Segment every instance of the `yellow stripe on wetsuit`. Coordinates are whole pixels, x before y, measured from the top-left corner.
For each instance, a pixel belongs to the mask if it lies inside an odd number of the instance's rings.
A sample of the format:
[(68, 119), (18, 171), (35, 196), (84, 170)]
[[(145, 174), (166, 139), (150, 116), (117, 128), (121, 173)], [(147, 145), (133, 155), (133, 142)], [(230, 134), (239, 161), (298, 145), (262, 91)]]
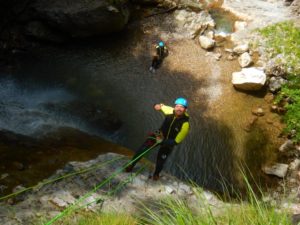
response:
[[(182, 125), (181, 129), (177, 135), (175, 139), (175, 142), (178, 144), (183, 141), (187, 134), (188, 134), (189, 130), (189, 122), (184, 122)], [(169, 115), (173, 114), (174, 110), (174, 108), (172, 107), (161, 104), (161, 111), (162, 111), (164, 115)], [(188, 116), (187, 112), (186, 114), (185, 112), (186, 116)], [(169, 129), (171, 128), (172, 124), (171, 124)]]

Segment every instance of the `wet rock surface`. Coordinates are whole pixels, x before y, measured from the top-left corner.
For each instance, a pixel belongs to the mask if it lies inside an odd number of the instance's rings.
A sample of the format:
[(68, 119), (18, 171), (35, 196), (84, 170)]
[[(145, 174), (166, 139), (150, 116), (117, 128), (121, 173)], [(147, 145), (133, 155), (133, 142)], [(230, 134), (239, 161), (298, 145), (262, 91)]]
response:
[[(0, 220), (1, 224), (27, 224), (39, 220), (39, 215), (43, 215), (44, 219), (50, 219), (71, 205), (75, 204), (88, 211), (96, 211), (109, 212), (113, 210), (130, 213), (137, 212), (139, 208), (138, 202), (143, 202), (156, 201), (161, 198), (168, 196), (172, 196), (175, 198), (185, 198), (189, 203), (189, 205), (198, 205), (197, 210), (201, 208), (195, 195), (195, 190), (189, 185), (169, 175), (163, 173), (158, 182), (148, 178), (148, 174), (153, 172), (148, 169), (142, 170), (145, 165), (138, 164), (133, 173), (124, 173), (121, 168), (128, 162), (128, 158), (117, 154), (109, 153), (86, 162), (69, 162), (63, 169), (59, 170), (52, 176), (36, 185), (32, 191), (23, 194), (22, 200), (11, 205), (5, 202), (0, 203)], [(200, 193), (205, 201), (217, 208), (224, 204), (208, 191)], [(78, 171), (79, 174), (44, 185), (43, 183)], [(94, 188), (112, 175), (115, 174), (109, 182), (96, 190)], [(90, 168), (94, 168), (86, 172), (82, 173), (79, 172)], [(95, 190), (88, 195), (86, 195), (90, 190)], [(85, 195), (85, 198), (81, 199)]]
[(30, 186), (47, 177), (55, 171), (65, 165), (65, 163), (71, 160), (88, 160), (106, 152), (121, 152), (126, 154), (126, 150), (96, 136), (92, 136), (83, 132), (70, 128), (60, 128), (60, 129), (38, 138), (29, 137), (24, 135), (18, 134), (8, 131), (0, 131), (0, 138), (1, 142), (0, 146), (1, 160), (2, 162), (0, 168), (0, 196), (7, 194), (17, 187)]
[(102, 107), (98, 104), (89, 102), (77, 101), (73, 101), (67, 102), (63, 104), (47, 103), (43, 106), (48, 110), (59, 113), (66, 113), (73, 116), (76, 116), (85, 121), (91, 126), (97, 129), (103, 130), (105, 132), (114, 132), (118, 130), (122, 126), (122, 122), (117, 115), (118, 114), (107, 108), (99, 108)]
[(67, 35), (74, 37), (86, 37), (94, 35), (105, 34), (122, 30), (129, 20), (129, 10), (126, 4), (126, 1), (116, 1), (112, 4), (108, 1), (90, 1), (78, 0), (74, 1), (66, 0), (59, 1), (53, 0), (37, 0), (33, 6), (34, 9), (40, 17), (44, 19), (50, 25), (59, 29)]

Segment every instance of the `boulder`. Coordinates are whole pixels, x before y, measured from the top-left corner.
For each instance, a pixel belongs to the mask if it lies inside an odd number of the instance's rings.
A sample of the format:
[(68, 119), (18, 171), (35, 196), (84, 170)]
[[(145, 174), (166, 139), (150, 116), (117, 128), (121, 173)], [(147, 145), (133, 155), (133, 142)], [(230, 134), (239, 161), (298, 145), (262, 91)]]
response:
[(126, 5), (127, 1), (118, 0), (111, 4), (109, 0), (100, 0), (102, 1), (92, 0), (88, 1), (84, 0), (37, 0), (33, 7), (39, 17), (43, 19), (46, 23), (72, 37), (85, 37), (110, 33), (120, 31), (124, 28), (128, 21), (129, 17), (129, 10)]
[(264, 70), (267, 76), (285, 77), (287, 74), (287, 72), (285, 67), (286, 61), (285, 61), (283, 56), (281, 55), (277, 55), (277, 56), (267, 62), (267, 63)]
[(289, 168), (291, 170), (298, 170), (300, 166), (300, 159), (295, 159), (294, 161), (290, 163)]
[(277, 92), (281, 89), (282, 85), (286, 84), (288, 81), (280, 77), (271, 77), (269, 80), (269, 89), (272, 93), (276, 93)]
[(261, 89), (264, 85), (266, 81), (266, 76), (264, 72), (261, 69), (253, 67), (251, 68), (243, 68), (240, 72), (236, 72), (232, 73), (232, 84), (237, 88), (243, 90), (257, 90)]
[(249, 51), (249, 44), (241, 44), (243, 45), (239, 45), (233, 48), (233, 52), (237, 54), (243, 54), (245, 52)]
[(288, 170), (288, 166), (290, 165), (287, 164), (277, 163), (272, 166), (268, 167), (267, 166), (262, 169), (264, 173), (271, 175), (274, 175), (280, 178), (284, 178), (286, 175)]
[(174, 20), (176, 27), (176, 29), (177, 33), (181, 34), (181, 36), (188, 38), (194, 38), (198, 35), (203, 33), (206, 29), (215, 27), (215, 23), (208, 12), (204, 11), (199, 12), (199, 13), (187, 11), (188, 10), (177, 10), (174, 14)]
[(243, 68), (248, 66), (252, 64), (252, 59), (249, 53), (248, 52), (244, 52), (238, 59), (238, 61), (241, 67)]
[(199, 37), (199, 41), (200, 45), (202, 48), (207, 50), (213, 48), (215, 45), (215, 41), (212, 39), (206, 36), (202, 35)]

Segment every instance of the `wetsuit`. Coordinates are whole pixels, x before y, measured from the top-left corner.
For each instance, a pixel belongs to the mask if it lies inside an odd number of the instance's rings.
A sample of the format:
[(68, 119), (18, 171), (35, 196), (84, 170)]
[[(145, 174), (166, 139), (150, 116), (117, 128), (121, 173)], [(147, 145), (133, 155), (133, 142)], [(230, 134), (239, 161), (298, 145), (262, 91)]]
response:
[(163, 61), (164, 57), (166, 57), (168, 53), (168, 50), (166, 46), (160, 47), (162, 46), (156, 45), (156, 54), (152, 59), (152, 63), (150, 69), (149, 67), (150, 72), (154, 72), (153, 73), (159, 68)]
[(162, 46), (156, 45), (156, 51), (157, 55), (159, 58), (159, 60), (163, 60), (163, 59), (166, 55), (168, 52), (168, 50), (166, 46), (160, 47)]
[[(156, 164), (156, 168), (154, 174), (155, 175), (159, 175), (168, 157), (172, 151), (174, 146), (182, 142), (188, 133), (189, 129), (189, 117), (186, 112), (182, 117), (176, 118), (174, 112), (174, 108), (169, 106), (162, 105), (161, 110), (165, 116), (165, 118), (159, 130), (163, 135), (164, 138), (162, 143), (159, 145), (161, 146), (158, 152)], [(137, 158), (153, 145), (156, 144), (155, 135), (154, 133), (151, 133), (146, 140), (138, 150), (134, 156), (132, 160), (134, 160)], [(133, 166), (141, 159), (139, 159), (131, 165)]]

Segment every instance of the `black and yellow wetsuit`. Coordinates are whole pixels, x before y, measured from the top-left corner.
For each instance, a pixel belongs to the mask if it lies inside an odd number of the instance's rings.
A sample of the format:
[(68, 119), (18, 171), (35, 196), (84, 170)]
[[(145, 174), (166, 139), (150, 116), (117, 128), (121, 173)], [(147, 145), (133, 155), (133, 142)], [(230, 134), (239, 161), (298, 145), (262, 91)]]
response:
[(177, 144), (178, 144), (183, 141), (183, 140), (186, 136), (188, 134), (189, 128), (189, 116), (186, 112), (182, 117), (177, 118), (174, 114), (174, 108), (169, 106), (161, 105), (161, 110), (165, 116), (165, 119), (160, 129), (162, 133), (165, 140), (168, 139), (174, 140), (176, 145)]
[[(161, 110), (165, 117), (165, 118), (159, 130), (160, 130), (163, 135), (163, 142), (160, 144), (161, 146), (158, 152), (156, 164), (156, 168), (154, 174), (155, 175), (159, 175), (167, 158), (172, 151), (174, 146), (182, 142), (187, 135), (190, 127), (189, 122), (189, 116), (186, 112), (182, 117), (176, 117), (174, 113), (174, 108), (166, 105), (161, 105)], [(138, 150), (134, 156), (132, 160), (134, 160), (144, 153), (145, 151), (156, 143), (154, 134), (150, 134), (148, 138)], [(134, 166), (138, 160), (131, 164)]]
[(158, 152), (157, 157), (156, 164), (156, 168), (154, 174), (155, 175), (159, 175), (168, 157), (172, 151), (174, 146), (182, 142), (188, 134), (190, 126), (189, 121), (189, 116), (186, 112), (182, 117), (176, 117), (174, 113), (174, 108), (169, 106), (162, 105), (161, 110), (164, 114), (165, 115), (165, 119), (160, 129), (163, 135), (164, 139)]
[(167, 47), (166, 46), (162, 46), (156, 45), (156, 51), (157, 55), (159, 58), (159, 60), (161, 60), (167, 55), (168, 51)]

